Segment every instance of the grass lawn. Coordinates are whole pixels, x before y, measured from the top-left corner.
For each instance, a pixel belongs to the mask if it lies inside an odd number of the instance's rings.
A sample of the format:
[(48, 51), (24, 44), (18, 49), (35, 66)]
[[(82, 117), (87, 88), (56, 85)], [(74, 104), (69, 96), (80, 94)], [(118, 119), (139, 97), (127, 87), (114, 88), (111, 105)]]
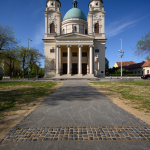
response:
[(12, 107), (17, 106), (24, 104), (27, 105), (32, 102), (35, 101), (36, 101), (37, 98), (39, 98), (43, 97), (48, 96), (54, 92), (56, 90), (52, 88), (56, 85), (58, 84), (55, 82), (0, 82), (0, 112), (4, 112), (3, 111)]
[(127, 82), (94, 82), (91, 84), (97, 85), (101, 88), (107, 91), (119, 93), (121, 94), (123, 99), (126, 99), (130, 101), (126, 104), (132, 104), (132, 107), (139, 110), (144, 111), (146, 113), (150, 113), (150, 81), (146, 80), (147, 81), (143, 81)]

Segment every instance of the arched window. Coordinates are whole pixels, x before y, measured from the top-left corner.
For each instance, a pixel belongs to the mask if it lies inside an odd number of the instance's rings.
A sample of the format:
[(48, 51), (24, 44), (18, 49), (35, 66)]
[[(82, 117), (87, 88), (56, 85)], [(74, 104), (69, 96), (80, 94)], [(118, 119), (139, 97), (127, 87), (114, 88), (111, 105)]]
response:
[(77, 32), (77, 29), (75, 25), (73, 28), (73, 32)]
[(95, 33), (99, 33), (99, 25), (100, 24), (96, 23), (94, 29), (95, 27)]
[(55, 33), (55, 26), (53, 22), (51, 25), (50, 23), (50, 33)]
[(87, 29), (85, 29), (85, 34), (89, 34), (87, 32)]
[(54, 62), (53, 59), (50, 63), (50, 70), (54, 70)]
[(65, 34), (65, 29), (63, 29), (63, 34)]

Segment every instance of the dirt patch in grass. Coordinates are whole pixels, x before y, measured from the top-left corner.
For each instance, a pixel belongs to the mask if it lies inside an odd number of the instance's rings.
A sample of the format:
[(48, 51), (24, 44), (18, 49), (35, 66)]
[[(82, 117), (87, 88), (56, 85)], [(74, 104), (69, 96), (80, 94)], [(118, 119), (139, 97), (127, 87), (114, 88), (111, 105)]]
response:
[[(15, 86), (12, 84), (13, 85), (9, 85), (9, 84), (2, 86), (0, 84), (0, 98), (1, 96), (0, 102), (1, 106), (0, 117), (0, 138), (2, 138), (7, 132), (11, 130), (11, 128), (15, 126), (18, 123), (26, 116), (32, 111), (42, 102), (56, 90), (64, 83), (60, 82), (62, 83), (56, 82), (54, 82), (55, 84), (51, 86), (51, 85), (46, 82), (45, 83), (41, 82), (43, 83), (35, 83), (28, 85), (27, 83), (27, 85), (23, 83), (18, 85), (15, 82)], [(9, 101), (14, 101), (14, 106), (8, 107), (7, 109), (7, 106), (2, 108), (2, 104), (6, 102), (6, 101), (11, 102)], [(4, 97), (6, 92), (7, 96), (7, 98)], [(37, 94), (35, 93), (37, 92), (41, 92), (41, 93)], [(41, 91), (42, 87), (43, 88), (42, 92)], [(7, 89), (7, 85), (8, 85), (8, 87)], [(22, 95), (22, 97), (19, 96)], [(10, 96), (11, 98), (8, 97)], [(10, 105), (9, 103), (8, 106)]]
[(96, 89), (101, 92), (107, 96), (118, 106), (122, 108), (135, 116), (150, 125), (150, 88), (149, 84), (146, 83), (146, 87), (144, 84), (137, 85), (137, 83), (133, 84), (113, 82), (105, 83), (88, 83)]

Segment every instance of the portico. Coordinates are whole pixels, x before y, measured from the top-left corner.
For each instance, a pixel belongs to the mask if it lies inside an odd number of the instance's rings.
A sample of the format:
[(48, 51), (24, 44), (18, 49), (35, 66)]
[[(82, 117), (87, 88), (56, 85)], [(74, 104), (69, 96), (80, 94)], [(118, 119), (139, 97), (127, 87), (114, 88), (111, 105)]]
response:
[(57, 76), (59, 76), (63, 74), (67, 74), (67, 76), (72, 76), (70, 75), (78, 74), (78, 76), (82, 76), (83, 74), (87, 74), (91, 76), (92, 77), (94, 77), (93, 70), (93, 45), (81, 45), (75, 44), (77, 45), (56, 45), (56, 51), (57, 49), (56, 56), (56, 68)]

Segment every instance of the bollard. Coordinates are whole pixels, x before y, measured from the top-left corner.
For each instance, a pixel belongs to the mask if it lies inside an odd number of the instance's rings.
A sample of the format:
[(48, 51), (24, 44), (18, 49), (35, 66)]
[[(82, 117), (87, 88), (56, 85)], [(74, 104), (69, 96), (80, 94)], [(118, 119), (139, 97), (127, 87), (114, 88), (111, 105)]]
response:
[(110, 82), (112, 78), (110, 75)]

